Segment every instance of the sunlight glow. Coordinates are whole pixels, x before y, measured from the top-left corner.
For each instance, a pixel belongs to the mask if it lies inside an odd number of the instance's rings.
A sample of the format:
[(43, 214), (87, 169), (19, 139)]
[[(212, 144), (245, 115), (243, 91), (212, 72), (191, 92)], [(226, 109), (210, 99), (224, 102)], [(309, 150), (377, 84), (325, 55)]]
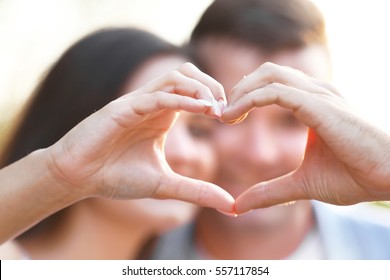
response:
[[(211, 0), (184, 1), (180, 0), (154, 0), (132, 1), (126, 0), (98, 1), (87, 1), (69, 0), (65, 1), (37, 0), (1, 0), (0, 5), (0, 102), (1, 122), (6, 122), (14, 113), (16, 108), (23, 103), (48, 66), (61, 54), (64, 49), (80, 37), (90, 31), (105, 26), (138, 26), (149, 30), (177, 44), (183, 43), (204, 9), (210, 4)], [(325, 15), (334, 68), (333, 83), (348, 100), (364, 117), (390, 132), (390, 124), (387, 120), (390, 116), (387, 99), (390, 93), (390, 87), (387, 83), (390, 60), (390, 36), (387, 28), (390, 24), (387, 6), (387, 1), (379, 0), (362, 1), (344, 0), (312, 0), (318, 5)]]
[(379, 0), (364, 1), (342, 0), (312, 0), (318, 5), (325, 15), (334, 71), (333, 78), (333, 83), (362, 116), (384, 129), (390, 134), (390, 124), (388, 120), (390, 116), (389, 106), (390, 86), (387, 82), (389, 78), (390, 52), (390, 35), (388, 28), (390, 21), (387, 6), (387, 1)]

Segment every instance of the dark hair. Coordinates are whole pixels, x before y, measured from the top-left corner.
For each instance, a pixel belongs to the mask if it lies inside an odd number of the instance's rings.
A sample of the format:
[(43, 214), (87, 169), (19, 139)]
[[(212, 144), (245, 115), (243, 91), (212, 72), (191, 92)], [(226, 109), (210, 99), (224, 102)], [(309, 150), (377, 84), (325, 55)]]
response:
[(197, 24), (192, 33), (190, 40), (190, 46), (194, 47), (200, 40), (210, 37), (227, 38), (250, 44), (258, 47), (262, 50), (270, 53), (284, 49), (299, 48), (311, 43), (318, 43), (325, 46), (326, 42), (325, 25), (323, 16), (314, 4), (307, 0), (214, 0), (204, 13)]
[(128, 28), (111, 28), (97, 31), (81, 39), (67, 50), (54, 65), (34, 93), (25, 111), (21, 122), (6, 151), (6, 157), (2, 163), (3, 167), (23, 157), (34, 150), (52, 145), (64, 135), (79, 122), (120, 95), (125, 82), (140, 65), (152, 56), (167, 53), (179, 52), (174, 46), (147, 32), (140, 30)]
[[(129, 28), (109, 28), (94, 32), (78, 41), (66, 51), (54, 65), (40, 84), (31, 98), (19, 124), (6, 149), (1, 166), (5, 166), (25, 156), (32, 151), (52, 145), (86, 117), (121, 95), (125, 83), (141, 64), (153, 56), (168, 54), (180, 54), (179, 48), (145, 31)], [(27, 236), (45, 224), (46, 226), (58, 219), (46, 219), (45, 221), (23, 235)], [(64, 210), (54, 215), (58, 218)]]

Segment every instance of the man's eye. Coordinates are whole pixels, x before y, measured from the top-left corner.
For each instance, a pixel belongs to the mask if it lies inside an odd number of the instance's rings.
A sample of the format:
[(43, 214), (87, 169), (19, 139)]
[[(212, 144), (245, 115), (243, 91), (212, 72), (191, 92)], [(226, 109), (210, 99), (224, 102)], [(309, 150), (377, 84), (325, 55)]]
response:
[(292, 114), (286, 114), (281, 117), (280, 116), (279, 122), (282, 126), (287, 127), (296, 127), (303, 126), (303, 124)]
[(192, 136), (196, 138), (210, 138), (211, 136), (212, 131), (211, 128), (204, 126), (196, 124), (192, 124), (188, 126), (188, 129), (191, 135)]

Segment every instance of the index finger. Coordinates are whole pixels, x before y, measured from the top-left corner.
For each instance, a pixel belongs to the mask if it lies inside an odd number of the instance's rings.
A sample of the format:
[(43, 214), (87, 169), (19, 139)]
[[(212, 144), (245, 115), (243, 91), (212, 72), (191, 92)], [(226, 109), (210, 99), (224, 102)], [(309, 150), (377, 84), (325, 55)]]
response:
[(184, 75), (200, 82), (209, 88), (215, 100), (219, 101), (218, 102), (226, 104), (228, 102), (227, 101), (223, 86), (217, 81), (213, 78), (205, 73), (199, 70), (194, 64), (188, 62), (179, 67), (178, 71), (182, 73)]
[(330, 86), (325, 86), (325, 83), (317, 81), (298, 70), (286, 66), (282, 66), (268, 62), (260, 66), (260, 67), (240, 81), (230, 92), (228, 96), (229, 105), (235, 102), (242, 96), (248, 93), (271, 84), (276, 83), (296, 88), (307, 92), (316, 93), (324, 93), (328, 94), (332, 91)]

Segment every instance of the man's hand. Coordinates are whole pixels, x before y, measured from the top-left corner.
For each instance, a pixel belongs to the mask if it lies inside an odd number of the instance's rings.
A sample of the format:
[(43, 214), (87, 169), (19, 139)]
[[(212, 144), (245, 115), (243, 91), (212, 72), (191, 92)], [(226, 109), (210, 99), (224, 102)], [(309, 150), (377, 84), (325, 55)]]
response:
[(237, 84), (232, 90), (228, 97), (229, 106), (222, 115), (222, 121), (233, 122), (246, 114), (253, 108), (274, 104), (292, 110), (296, 118), (309, 127), (307, 149), (301, 166), (291, 173), (267, 182), (260, 182), (250, 188), (238, 197), (236, 201), (236, 212), (241, 213), (257, 208), (266, 207), (301, 199), (314, 199), (338, 205), (348, 205), (364, 201), (383, 200), (390, 199), (390, 136), (358, 117), (348, 106), (345, 101), (335, 89), (326, 83), (313, 79), (298, 71), (270, 63), (266, 63)]

